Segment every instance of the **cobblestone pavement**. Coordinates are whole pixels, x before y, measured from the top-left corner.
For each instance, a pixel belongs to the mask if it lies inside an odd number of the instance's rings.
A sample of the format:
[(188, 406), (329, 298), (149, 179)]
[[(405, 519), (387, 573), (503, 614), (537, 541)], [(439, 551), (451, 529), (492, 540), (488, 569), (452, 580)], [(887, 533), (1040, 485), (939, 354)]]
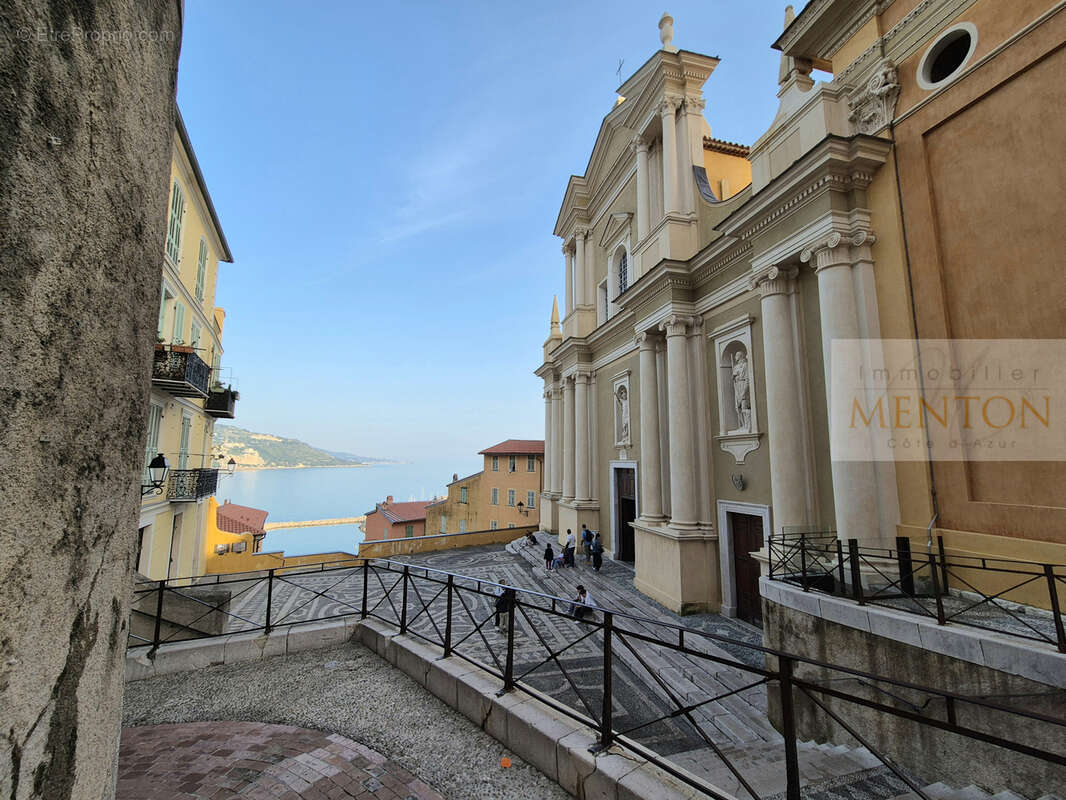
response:
[(244, 798), (266, 800), (339, 800), (347, 797), (362, 800), (443, 800), (442, 796), (423, 781), (379, 753), (342, 736), (291, 726), (244, 722), (203, 722), (126, 728), (122, 734), (116, 800), (191, 800), (195, 798)]

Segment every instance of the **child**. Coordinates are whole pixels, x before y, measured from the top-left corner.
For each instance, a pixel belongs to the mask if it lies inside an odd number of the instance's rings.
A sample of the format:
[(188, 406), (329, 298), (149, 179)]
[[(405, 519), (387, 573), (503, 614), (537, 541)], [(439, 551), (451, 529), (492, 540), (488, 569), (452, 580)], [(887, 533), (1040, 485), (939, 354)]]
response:
[(549, 541), (544, 552), (544, 557), (546, 570), (551, 571), (553, 567), (553, 562), (555, 558), (553, 549), (551, 543)]

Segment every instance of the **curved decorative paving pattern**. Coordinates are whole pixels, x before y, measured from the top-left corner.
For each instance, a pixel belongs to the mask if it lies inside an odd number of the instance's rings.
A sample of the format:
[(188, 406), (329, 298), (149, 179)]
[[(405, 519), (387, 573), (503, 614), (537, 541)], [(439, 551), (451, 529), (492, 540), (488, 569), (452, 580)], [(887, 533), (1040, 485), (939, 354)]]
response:
[(363, 800), (444, 800), (441, 795), (418, 778), (375, 751), (342, 736), (291, 726), (244, 722), (202, 722), (125, 728), (121, 739), (117, 800), (192, 800), (202, 798), (259, 798), (263, 800), (340, 800), (347, 797)]

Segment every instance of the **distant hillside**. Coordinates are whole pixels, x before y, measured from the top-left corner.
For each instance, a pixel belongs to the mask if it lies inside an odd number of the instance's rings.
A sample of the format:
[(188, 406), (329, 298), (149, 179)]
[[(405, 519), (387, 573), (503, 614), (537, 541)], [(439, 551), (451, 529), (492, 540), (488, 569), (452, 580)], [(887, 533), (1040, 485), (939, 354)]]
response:
[(321, 467), (341, 467), (380, 462), (384, 459), (369, 458), (346, 453), (333, 453), (316, 448), (299, 440), (249, 431), (235, 426), (218, 424), (215, 428), (213, 440), (214, 451), (223, 453), (223, 461), (233, 458), (241, 469)]

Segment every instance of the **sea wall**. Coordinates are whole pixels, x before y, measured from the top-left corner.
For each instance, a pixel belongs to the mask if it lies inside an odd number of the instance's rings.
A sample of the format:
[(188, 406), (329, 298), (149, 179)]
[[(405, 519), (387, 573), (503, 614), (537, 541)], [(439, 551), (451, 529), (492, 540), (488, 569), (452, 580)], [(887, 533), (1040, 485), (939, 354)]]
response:
[(539, 526), (535, 524), (522, 527), (494, 529), (468, 532), (365, 542), (360, 543), (358, 554), (360, 558), (390, 558), (396, 556), (431, 552), (480, 545), (505, 544), (527, 533), (539, 530)]

